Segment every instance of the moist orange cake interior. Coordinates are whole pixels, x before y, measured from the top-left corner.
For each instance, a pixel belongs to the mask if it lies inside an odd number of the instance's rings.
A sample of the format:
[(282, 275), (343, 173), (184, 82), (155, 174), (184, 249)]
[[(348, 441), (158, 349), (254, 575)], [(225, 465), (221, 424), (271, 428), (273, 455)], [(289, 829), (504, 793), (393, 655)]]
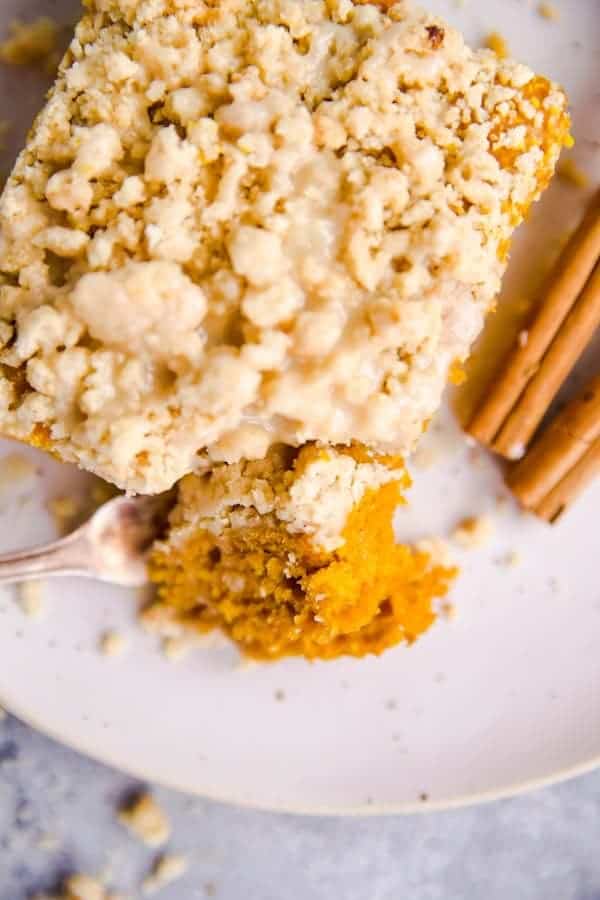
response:
[[(170, 540), (155, 551), (151, 565), (151, 578), (158, 584), (159, 601), (146, 614), (150, 622), (176, 620), (204, 632), (219, 627), (237, 643), (246, 655), (260, 659), (274, 659), (287, 655), (329, 659), (343, 654), (357, 656), (380, 652), (400, 642), (411, 643), (434, 622), (434, 600), (446, 594), (456, 571), (434, 564), (428, 555), (394, 541), (393, 517), (409, 479), (400, 462), (388, 463), (394, 479), (378, 488), (368, 488), (348, 516), (339, 547), (332, 551), (321, 550), (307, 534), (291, 534), (272, 512), (235, 525), (227, 524), (218, 535), (205, 528), (192, 528), (182, 540), (177, 533), (182, 514), (176, 508)], [(316, 451), (308, 446), (287, 468), (281, 469), (284, 454), (276, 461), (275, 490), (284, 489)]]

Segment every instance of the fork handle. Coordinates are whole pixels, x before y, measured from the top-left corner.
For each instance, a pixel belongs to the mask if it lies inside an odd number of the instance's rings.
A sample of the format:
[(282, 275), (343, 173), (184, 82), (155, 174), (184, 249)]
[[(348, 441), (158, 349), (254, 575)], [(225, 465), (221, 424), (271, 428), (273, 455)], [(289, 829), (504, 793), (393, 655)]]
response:
[(89, 559), (86, 563), (86, 555), (80, 536), (77, 532), (60, 540), (24, 551), (0, 555), (0, 585), (14, 583), (31, 578), (70, 575), (84, 576), (89, 574)]

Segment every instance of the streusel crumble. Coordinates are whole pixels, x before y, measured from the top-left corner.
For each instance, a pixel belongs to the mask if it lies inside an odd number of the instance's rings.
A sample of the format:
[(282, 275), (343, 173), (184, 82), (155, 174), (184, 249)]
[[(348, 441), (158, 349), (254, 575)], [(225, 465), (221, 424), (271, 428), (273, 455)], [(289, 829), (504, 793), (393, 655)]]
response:
[(563, 92), (525, 67), (485, 50), (472, 52), (456, 31), (405, 2), (367, 3), (346, 0), (86, 0), (87, 9), (60, 69), (58, 80), (6, 187), (0, 205), (0, 431), (55, 453), (131, 491), (161, 492), (184, 475), (214, 464), (263, 459), (274, 444), (363, 444), (380, 453), (409, 453), (438, 404), (452, 362), (464, 359), (498, 290), (512, 232), (550, 177), (569, 128)]

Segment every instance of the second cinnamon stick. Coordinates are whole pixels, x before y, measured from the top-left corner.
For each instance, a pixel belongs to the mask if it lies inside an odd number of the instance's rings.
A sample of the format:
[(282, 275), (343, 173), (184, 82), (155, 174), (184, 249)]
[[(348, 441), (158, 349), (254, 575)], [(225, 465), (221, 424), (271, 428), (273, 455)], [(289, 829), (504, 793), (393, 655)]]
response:
[(507, 482), (524, 507), (535, 510), (580, 461), (596, 441), (600, 440), (600, 375), (591, 380), (580, 395), (563, 410), (542, 434), (525, 458), (508, 473)]
[(597, 440), (576, 465), (537, 506), (535, 511), (538, 516), (550, 523), (555, 523), (566, 509), (570, 506), (591, 482), (600, 475), (600, 440)]

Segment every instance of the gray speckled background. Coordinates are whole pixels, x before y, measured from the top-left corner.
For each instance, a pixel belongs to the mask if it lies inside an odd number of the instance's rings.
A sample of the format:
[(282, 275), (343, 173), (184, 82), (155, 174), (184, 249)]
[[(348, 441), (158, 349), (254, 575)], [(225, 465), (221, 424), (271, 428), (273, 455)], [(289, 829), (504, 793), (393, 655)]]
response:
[[(191, 900), (213, 896), (219, 900), (437, 900), (600, 900), (600, 777), (599, 773), (534, 794), (482, 807), (421, 816), (363, 819), (308, 818), (252, 812), (220, 805), (158, 789), (155, 794), (173, 821), (172, 851), (189, 854), (190, 866), (187, 876), (158, 895), (162, 900)], [(38, 736), (13, 719), (0, 722), (0, 900), (22, 900), (37, 890), (51, 888), (64, 873), (80, 870), (110, 875), (110, 884), (134, 899), (154, 854), (141, 846), (115, 821), (115, 807), (123, 796), (140, 785)], [(54, 837), (54, 848), (45, 849), (47, 835)]]

